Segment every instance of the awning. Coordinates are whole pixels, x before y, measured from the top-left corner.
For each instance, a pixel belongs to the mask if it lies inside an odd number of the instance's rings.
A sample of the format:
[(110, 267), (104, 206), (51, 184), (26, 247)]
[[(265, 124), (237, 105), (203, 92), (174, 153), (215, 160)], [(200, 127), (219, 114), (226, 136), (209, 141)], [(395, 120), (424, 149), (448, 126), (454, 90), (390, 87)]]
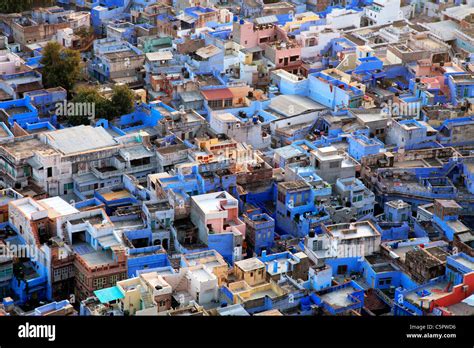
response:
[(121, 299), (125, 297), (124, 295), (116, 285), (112, 287), (98, 290), (94, 291), (95, 296), (98, 298), (101, 303), (106, 304), (104, 303), (109, 303), (116, 300)]
[(208, 100), (214, 100), (231, 99), (233, 98), (233, 94), (229, 88), (223, 88), (221, 89), (216, 89), (202, 90), (201, 93), (207, 101)]
[(37, 161), (38, 160), (33, 157), (27, 160), (27, 162), (32, 168), (39, 170), (43, 169), (43, 167), (41, 163)]

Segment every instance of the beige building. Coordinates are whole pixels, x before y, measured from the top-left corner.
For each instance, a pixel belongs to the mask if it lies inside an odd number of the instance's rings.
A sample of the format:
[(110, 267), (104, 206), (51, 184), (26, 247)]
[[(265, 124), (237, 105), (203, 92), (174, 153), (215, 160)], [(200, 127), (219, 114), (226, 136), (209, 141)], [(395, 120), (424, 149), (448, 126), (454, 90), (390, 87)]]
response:
[(266, 273), (265, 268), (265, 264), (257, 258), (252, 258), (236, 262), (234, 272), (236, 280), (239, 281), (244, 280), (248, 285), (253, 286), (260, 284), (265, 282)]
[(202, 265), (207, 268), (217, 277), (219, 286), (221, 286), (227, 283), (229, 268), (223, 257), (215, 250), (209, 250), (205, 251), (187, 254), (182, 254), (181, 259), (182, 264), (186, 267), (191, 267), (199, 265)]

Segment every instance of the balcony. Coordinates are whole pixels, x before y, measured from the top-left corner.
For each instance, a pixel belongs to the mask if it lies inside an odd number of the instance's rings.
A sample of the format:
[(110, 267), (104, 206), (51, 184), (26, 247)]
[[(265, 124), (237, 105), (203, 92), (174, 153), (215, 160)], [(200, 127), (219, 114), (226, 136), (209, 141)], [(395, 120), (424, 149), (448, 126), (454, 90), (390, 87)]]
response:
[(122, 169), (118, 169), (112, 166), (108, 167), (103, 167), (99, 168), (95, 167), (91, 167), (91, 171), (97, 178), (102, 179), (108, 179), (112, 177), (119, 176), (123, 174), (131, 174), (150, 170), (150, 171), (155, 169), (156, 165), (152, 163), (138, 166), (128, 167)]

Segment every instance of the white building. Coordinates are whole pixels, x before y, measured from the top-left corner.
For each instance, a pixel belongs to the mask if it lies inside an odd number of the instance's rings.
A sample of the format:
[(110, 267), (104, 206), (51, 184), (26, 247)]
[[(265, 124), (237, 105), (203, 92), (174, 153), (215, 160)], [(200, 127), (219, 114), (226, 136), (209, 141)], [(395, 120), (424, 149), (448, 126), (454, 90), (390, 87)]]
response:
[(243, 121), (230, 113), (212, 112), (210, 118), (210, 125), (213, 130), (220, 134), (226, 134), (237, 142), (246, 143), (256, 149), (262, 149), (270, 146), (271, 142), (271, 136), (262, 130), (262, 124), (257, 117)]
[[(301, 31), (299, 35), (298, 33), (295, 38), (298, 43), (301, 47), (301, 58), (321, 57), (321, 52), (327, 45), (331, 40), (341, 37), (341, 33), (336, 27), (328, 26), (318, 26), (312, 26), (307, 30)], [(341, 17), (333, 17), (329, 20), (337, 22)], [(360, 24), (360, 17), (358, 21)]]
[(20, 68), (20, 66), (25, 63), (24, 62), (20, 57), (15, 54), (10, 52), (7, 50), (0, 50), (0, 75), (4, 75), (13, 74), (16, 70)]
[(341, 179), (350, 178), (355, 176), (355, 170), (357, 163), (348, 156), (345, 156), (338, 151), (334, 146), (330, 146), (326, 147), (320, 148), (311, 151), (310, 156), (312, 166), (316, 169), (316, 173), (324, 180), (331, 184), (335, 183), (337, 179)]
[(322, 263), (325, 259), (332, 258), (361, 257), (370, 255), (380, 250), (381, 235), (371, 221), (361, 221), (362, 222), (336, 224), (334, 225), (323, 226), (323, 233), (318, 235), (309, 235), (305, 237), (304, 250), (308, 257), (318, 264)]
[(361, 23), (361, 19), (364, 11), (355, 11), (357, 10), (342, 8), (344, 9), (334, 9), (329, 13), (327, 14), (326, 19), (326, 23), (330, 28), (339, 29), (343, 29), (352, 27), (359, 28)]
[(403, 19), (403, 12), (401, 9), (401, 0), (375, 0), (373, 4), (365, 8), (365, 16), (367, 20), (369, 25), (382, 25), (391, 23), (391, 22)]
[(75, 41), (79, 40), (79, 36), (75, 35), (73, 29), (69, 28), (59, 29), (56, 35), (56, 41), (63, 46), (67, 48), (71, 48), (73, 45), (74, 41)]

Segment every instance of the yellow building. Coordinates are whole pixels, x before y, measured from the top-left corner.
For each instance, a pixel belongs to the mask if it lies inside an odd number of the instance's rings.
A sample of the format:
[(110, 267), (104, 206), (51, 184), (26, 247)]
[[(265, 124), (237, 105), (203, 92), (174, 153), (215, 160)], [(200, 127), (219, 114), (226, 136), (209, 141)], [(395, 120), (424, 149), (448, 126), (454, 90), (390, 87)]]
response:
[(265, 268), (265, 264), (257, 258), (251, 258), (235, 262), (234, 274), (237, 282), (243, 280), (249, 285), (254, 286), (265, 282), (266, 273)]

